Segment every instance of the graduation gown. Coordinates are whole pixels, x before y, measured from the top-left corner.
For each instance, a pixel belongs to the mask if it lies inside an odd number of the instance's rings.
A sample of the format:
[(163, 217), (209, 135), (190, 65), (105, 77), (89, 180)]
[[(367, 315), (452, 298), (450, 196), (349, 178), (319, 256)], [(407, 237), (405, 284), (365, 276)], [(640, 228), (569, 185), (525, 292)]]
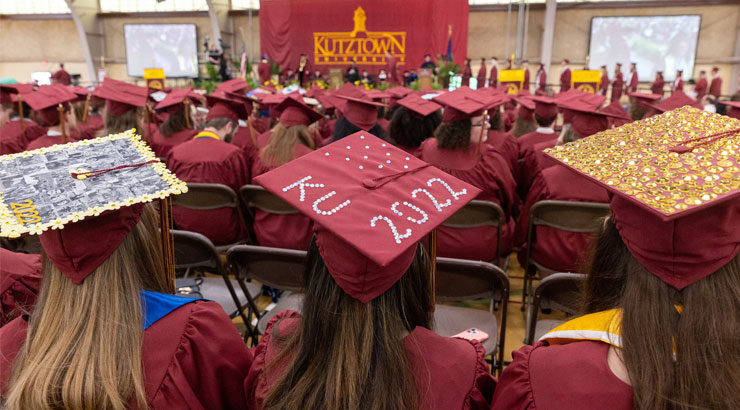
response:
[(664, 86), (665, 82), (662, 80), (657, 80), (652, 84), (651, 89), (652, 94), (657, 94), (663, 96), (664, 94)]
[[(422, 143), (421, 159), (439, 168), (443, 171), (482, 190), (476, 199), (491, 201), (500, 205), (504, 212), (505, 218), (501, 230), (500, 255), (507, 255), (511, 249), (511, 239), (514, 227), (512, 214), (515, 201), (515, 181), (505, 159), (489, 144), (483, 144), (482, 156), (477, 154), (477, 146), (473, 143), (467, 150), (442, 150), (437, 148), (437, 139), (429, 138)], [(438, 256), (473, 260), (492, 261), (496, 256), (496, 227), (456, 228), (440, 226), (438, 230)]]
[(51, 134), (49, 130), (45, 134), (37, 138), (32, 141), (26, 146), (25, 150), (33, 150), (53, 146), (51, 145), (63, 144), (62, 137), (60, 134), (55, 133)]
[(614, 81), (612, 85), (612, 89), (611, 102), (619, 101), (622, 95), (624, 84), (623, 76), (621, 72), (617, 73)]
[[(432, 410), (460, 409), (465, 410), (490, 409), (490, 401), (495, 385), (495, 380), (491, 375), (483, 358), (485, 354), (483, 347), (476, 341), (442, 337), (425, 328), (417, 327), (405, 337), (404, 342), (407, 350), (409, 363), (417, 384), (419, 409)], [(267, 366), (281, 350), (281, 345), (271, 339), (273, 331), (278, 331), (282, 337), (296, 331), (302, 318), (296, 311), (285, 311), (278, 314), (268, 323), (265, 334), (256, 348), (254, 362), (244, 383), (247, 405), (253, 410), (262, 410), (268, 392), (289, 365), (288, 359), (280, 362), (268, 370)]]
[(269, 63), (265, 62), (260, 62), (258, 65), (258, 73), (260, 84), (260, 86), (263, 85), (271, 80), (271, 66)]
[(16, 317), (30, 310), (35, 304), (40, 287), (41, 277), (41, 266), (40, 255), (19, 253), (0, 248), (0, 328)]
[(610, 82), (607, 74), (606, 73), (602, 73), (599, 90), (599, 93), (604, 96), (606, 96), (608, 91), (608, 89)]
[(471, 66), (465, 65), (461, 74), (462, 78), (461, 83), (462, 86), (469, 86), (469, 81), (472, 75), (472, 71), (470, 67)]
[[(264, 246), (302, 250), (307, 250), (312, 238), (312, 230), (313, 226), (310, 218), (302, 214), (272, 214), (255, 209), (253, 228), (258, 244)], [(272, 132), (271, 130), (258, 136), (258, 149), (254, 150), (252, 161), (252, 178), (276, 168), (265, 164), (260, 160), (261, 152), (269, 142)], [(294, 158), (298, 158), (313, 151), (308, 147), (299, 143), (294, 147)]]
[(682, 78), (681, 79), (680, 77), (675, 80), (674, 81), (672, 89), (672, 93), (678, 91), (679, 91), (683, 92), (683, 88), (684, 84)]
[(636, 92), (639, 84), (639, 81), (637, 72), (636, 71), (632, 73), (629, 85), (629, 92)]
[(150, 145), (157, 157), (162, 158), (166, 158), (172, 148), (175, 146), (190, 140), (200, 131), (193, 129), (184, 129), (171, 135), (168, 137), (165, 136), (157, 129), (153, 134)]
[(21, 119), (13, 119), (0, 128), (0, 155), (22, 152), (26, 150), (26, 146), (32, 141), (46, 133), (46, 129), (28, 119), (24, 119), (24, 128), (21, 129)]
[(486, 82), (487, 68), (485, 64), (482, 64), (478, 72), (477, 77), (477, 88), (481, 88), (484, 87)]
[(517, 182), (517, 193), (522, 198), (526, 198), (529, 190), (537, 173), (540, 169), (537, 152), (534, 147), (538, 144), (545, 142), (550, 142), (554, 144), (558, 137), (556, 132), (550, 133), (546, 133), (534, 131), (530, 133), (523, 135), (517, 139), (519, 151), (518, 160), (519, 158), (519, 174), (515, 175)]
[(84, 123), (78, 123), (78, 131), (72, 136), (72, 140), (76, 141), (95, 138), (98, 131), (102, 129), (105, 125), (102, 116), (98, 115), (88, 115), (87, 121)]
[[(143, 331), (142, 350), (142, 365), (148, 409), (246, 409), (242, 384), (252, 364), (252, 356), (229, 318), (218, 303), (190, 299), (190, 303), (184, 304), (157, 320)], [(5, 393), (7, 380), (13, 361), (25, 341), (28, 324), (22, 316), (0, 329), (0, 392)], [(163, 296), (165, 301), (183, 298), (178, 296), (157, 294)]]
[[(217, 183), (229, 186), (238, 194), (240, 187), (247, 183), (249, 171), (244, 151), (238, 147), (213, 138), (196, 138), (174, 147), (168, 155), (166, 161), (168, 168), (185, 182)], [(174, 221), (178, 228), (203, 234), (217, 245), (228, 244), (242, 239), (246, 234), (237, 211), (233, 209), (219, 209), (203, 211), (186, 209), (181, 207), (175, 206), (173, 210)]]
[[(535, 203), (542, 200), (576, 201), (608, 203), (609, 197), (605, 189), (583, 177), (576, 175), (562, 166), (556, 165), (544, 169), (536, 175), (522, 208), (520, 217), (517, 223), (514, 244), (523, 246), (518, 255), (521, 266), (525, 266), (526, 258), (526, 243), (530, 210)], [(578, 272), (585, 261), (592, 239), (592, 233), (568, 232), (544, 226), (537, 226), (534, 232), (535, 237), (531, 254), (532, 258), (542, 265), (559, 272)]]
[(530, 89), (530, 72), (528, 68), (526, 69), (524, 69), (524, 73), (523, 90), (529, 91)]
[(531, 346), (525, 346), (512, 353), (513, 361), (503, 372), (496, 388), (491, 410), (588, 410), (592, 409), (625, 410), (634, 410), (632, 388), (614, 375), (607, 363), (608, 344), (595, 341), (582, 341), (561, 345), (549, 345), (545, 342), (538, 342)]
[(495, 88), (498, 86), (498, 67), (495, 65), (493, 65), (490, 71), (489, 82), (489, 86)]
[(490, 145), (502, 156), (509, 166), (512, 176), (516, 176), (519, 171), (519, 145), (516, 138), (509, 133), (495, 130), (488, 130), (488, 137), (486, 142)]
[(712, 79), (709, 90), (709, 94), (713, 95), (718, 98), (721, 94), (722, 88), (722, 78), (718, 76)]
[(560, 91), (561, 93), (567, 91), (571, 88), (571, 71), (569, 67), (566, 67), (562, 72), (560, 78)]
[(545, 95), (547, 94), (546, 89), (547, 73), (543, 70), (539, 72), (538, 79), (537, 83), (538, 81), (536, 92), (535, 90), (536, 95)]
[(707, 93), (707, 82), (706, 78), (700, 78), (697, 82), (695, 86), (695, 91), (697, 95), (697, 100), (700, 101)]

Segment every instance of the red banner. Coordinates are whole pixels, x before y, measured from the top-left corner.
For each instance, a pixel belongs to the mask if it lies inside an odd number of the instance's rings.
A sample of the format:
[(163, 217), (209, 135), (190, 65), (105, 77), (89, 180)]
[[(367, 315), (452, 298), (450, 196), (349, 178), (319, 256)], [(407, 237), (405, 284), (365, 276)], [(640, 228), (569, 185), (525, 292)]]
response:
[(337, 0), (261, 0), (259, 13), (261, 52), (283, 67), (298, 68), (300, 53), (306, 54), (312, 69), (321, 69), (325, 74), (330, 67), (346, 69), (353, 58), (361, 69), (365, 68), (373, 75), (386, 66), (386, 51), (395, 57), (400, 70), (419, 69), (425, 54), (431, 54), (435, 61), (438, 54), (446, 55), (448, 43), (448, 27), (452, 29), (452, 51), (455, 61), (459, 64), (465, 60), (467, 48), (468, 0), (363, 0), (359, 1)]

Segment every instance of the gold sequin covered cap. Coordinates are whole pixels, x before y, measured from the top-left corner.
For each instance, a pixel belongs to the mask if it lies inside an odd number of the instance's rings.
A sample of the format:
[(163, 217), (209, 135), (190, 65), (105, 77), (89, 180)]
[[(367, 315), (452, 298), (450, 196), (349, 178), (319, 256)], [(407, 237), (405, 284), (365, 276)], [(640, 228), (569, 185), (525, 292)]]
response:
[(740, 120), (685, 106), (668, 112), (599, 133), (587, 138), (546, 150), (546, 155), (603, 186), (612, 193), (611, 208), (622, 238), (634, 256), (649, 270), (679, 289), (715, 271), (737, 254), (740, 247), (740, 160)]

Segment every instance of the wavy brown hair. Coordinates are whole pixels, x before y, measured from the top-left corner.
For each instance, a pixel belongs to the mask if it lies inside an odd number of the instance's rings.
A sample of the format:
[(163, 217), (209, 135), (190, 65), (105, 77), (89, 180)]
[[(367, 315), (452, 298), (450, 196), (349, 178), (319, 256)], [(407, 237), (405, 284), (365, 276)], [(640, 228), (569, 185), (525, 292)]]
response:
[[(177, 110), (170, 114), (164, 122), (159, 126), (159, 130), (162, 135), (167, 138), (178, 132), (182, 131), (186, 129), (192, 129), (192, 127), (188, 127), (188, 124), (186, 119), (186, 115), (190, 115), (190, 112), (186, 113), (185, 107), (189, 108), (189, 105), (185, 105), (184, 107)], [(192, 118), (189, 122), (193, 123)]]
[(400, 146), (408, 148), (418, 148), (424, 140), (433, 136), (436, 128), (440, 125), (442, 116), (440, 111), (438, 110), (426, 116), (420, 116), (411, 110), (399, 105), (395, 110), (389, 124), (388, 132), (389, 136), (394, 142)]
[(8, 409), (104, 409), (125, 410), (135, 403), (137, 408), (147, 408), (141, 356), (143, 317), (139, 291), (144, 290), (167, 292), (171, 291), (163, 269), (161, 245), (157, 231), (157, 216), (151, 205), (146, 205), (142, 218), (115, 252), (80, 285), (76, 285), (44, 257), (42, 286), (39, 298), (30, 320), (26, 340), (15, 361), (8, 388), (6, 405)]
[(273, 167), (279, 166), (294, 160), (294, 150), (296, 145), (301, 144), (315, 150), (315, 144), (307, 126), (303, 125), (295, 125), (290, 127), (286, 127), (278, 123), (272, 130), (268, 144), (262, 150), (260, 154), (260, 159), (263, 164)]
[(443, 123), (434, 131), (434, 136), (437, 140), (437, 145), (439, 149), (460, 150), (467, 149), (470, 145), (470, 139), (472, 127), (472, 120), (468, 118), (468, 119), (457, 120)]
[[(640, 265), (625, 246), (613, 222), (609, 220), (594, 247), (594, 255), (585, 288), (584, 306), (586, 313), (620, 307), (623, 312), (621, 331), (623, 348), (618, 352), (626, 367), (633, 389), (635, 408), (641, 410), (740, 409), (740, 301), (740, 255), (712, 274), (678, 291), (667, 284)], [(678, 313), (676, 305), (682, 306), (682, 313)]]
[(528, 133), (533, 132), (537, 129), (537, 123), (533, 120), (527, 120), (523, 119), (517, 115), (517, 117), (513, 128), (511, 132), (515, 137), (519, 137)]
[(429, 328), (431, 323), (430, 267), (427, 253), (419, 245), (414, 261), (406, 273), (386, 292), (365, 304), (346, 294), (337, 284), (329, 273), (313, 240), (309, 250), (309, 258), (305, 274), (306, 291), (303, 308), (303, 318), (297, 331), (289, 335), (277, 334), (278, 325), (273, 327), (273, 339), (281, 345), (281, 352), (267, 365), (266, 372), (272, 371), (287, 357), (293, 358), (286, 371), (268, 393), (264, 408), (271, 410), (284, 409), (323, 410), (364, 409), (409, 410), (416, 409), (419, 395), (408, 361), (403, 335), (418, 326)]

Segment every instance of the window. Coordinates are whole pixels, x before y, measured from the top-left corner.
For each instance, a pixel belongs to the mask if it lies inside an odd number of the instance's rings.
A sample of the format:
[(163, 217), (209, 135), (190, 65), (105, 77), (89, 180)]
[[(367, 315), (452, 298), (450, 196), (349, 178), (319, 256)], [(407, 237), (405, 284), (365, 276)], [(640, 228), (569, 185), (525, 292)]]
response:
[(258, 10), (259, 8), (259, 0), (231, 0), (231, 8), (237, 10), (245, 9), (249, 9)]
[(101, 12), (162, 12), (195, 11), (208, 11), (206, 0), (166, 0), (160, 2), (156, 0), (100, 0), (100, 6)]
[(69, 14), (70, 12), (65, 0), (24, 0), (20, 1), (0, 1), (0, 14)]

